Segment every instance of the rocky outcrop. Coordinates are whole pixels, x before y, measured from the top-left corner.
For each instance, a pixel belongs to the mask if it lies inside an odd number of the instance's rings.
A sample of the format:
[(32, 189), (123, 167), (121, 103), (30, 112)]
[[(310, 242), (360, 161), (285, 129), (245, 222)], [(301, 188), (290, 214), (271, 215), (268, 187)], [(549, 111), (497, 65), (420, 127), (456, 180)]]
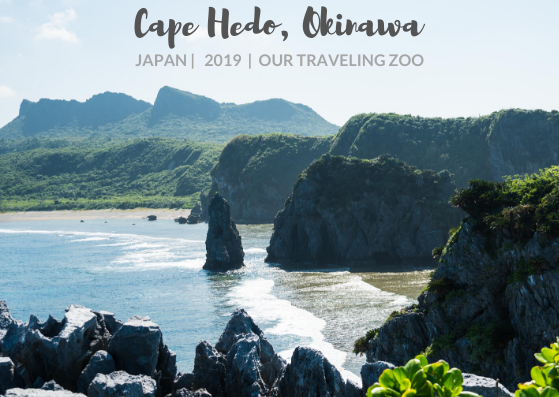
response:
[(74, 393), (70, 391), (66, 390), (58, 390), (54, 391), (50, 390), (34, 389), (27, 389), (15, 388), (7, 391), (4, 397), (87, 397), (83, 394), (79, 393)]
[(203, 268), (207, 270), (216, 271), (225, 271), (233, 269), (238, 269), (244, 266), (244, 253), (240, 236), (233, 219), (230, 215), (230, 207), (226, 200), (225, 201), (221, 195), (217, 194), (212, 198), (208, 208), (209, 221), (206, 242), (206, 261)]
[(16, 371), (16, 366), (9, 357), (0, 357), (0, 395), (5, 394), (6, 390), (19, 387), (23, 387), (23, 381), (18, 375)]
[(274, 230), (268, 249), (267, 261), (289, 264), (298, 263), (338, 264), (374, 269), (376, 264), (396, 263), (406, 260), (418, 260), (432, 261), (432, 249), (445, 243), (449, 229), (459, 224), (462, 215), (460, 211), (451, 207), (447, 202), (455, 189), (451, 175), (447, 172), (421, 171), (406, 165), (388, 154), (370, 161), (325, 155), (303, 172), (294, 187), (292, 197), (287, 200), (284, 209), (278, 213), (274, 222)]
[(298, 176), (311, 162), (327, 152), (332, 141), (331, 137), (309, 137), (286, 134), (268, 134), (254, 136), (240, 135), (231, 140), (224, 148), (217, 164), (211, 172), (213, 184), (212, 188), (218, 191), (227, 200), (231, 207), (231, 215), (240, 223), (272, 223), (278, 211), (282, 209), (286, 200), (291, 194), (292, 187)]
[(405, 309), (381, 327), (376, 336), (369, 343), (366, 359), (370, 362), (382, 360), (400, 364), (422, 352), (428, 353), (430, 360), (443, 359), (466, 372), (476, 373), (498, 379), (511, 390), (518, 383), (529, 380), (530, 369), (537, 364), (533, 354), (553, 342), (559, 333), (559, 240), (548, 241), (537, 232), (524, 244), (519, 244), (502, 233), (492, 236), (481, 234), (471, 220), (465, 222), (448, 243), (427, 290), (418, 299), (420, 304)]
[(475, 393), (481, 396), (486, 397), (511, 397), (515, 394), (512, 393), (506, 388), (501, 384), (499, 384), (499, 393), (497, 393), (496, 381), (493, 379), (472, 374), (465, 373), (463, 376), (463, 391)]
[(19, 342), (24, 333), (26, 328), (25, 324), (21, 321), (13, 319), (4, 300), (0, 300), (0, 356), (9, 357), (15, 360), (16, 355), (18, 354)]
[(297, 347), (294, 352), (292, 358), (279, 382), (278, 387), (279, 395), (283, 396), (298, 397), (356, 397), (360, 396), (360, 391), (355, 388), (352, 383), (346, 388), (346, 383), (339, 372), (324, 356), (321, 352), (311, 348)]
[[(2, 331), (17, 329), (21, 336), (12, 346), (11, 352), (16, 356), (13, 361), (8, 357), (0, 357), (0, 388), (13, 390), (18, 395), (26, 395), (14, 388), (23, 386), (23, 381), (29, 388), (58, 393), (63, 388), (65, 393), (78, 391), (90, 395), (89, 389), (95, 378), (100, 376), (104, 383), (125, 379), (121, 376), (146, 376), (153, 385), (153, 391), (157, 390), (162, 395), (172, 392), (176, 373), (176, 355), (164, 344), (159, 327), (146, 317), (133, 317), (123, 325), (113, 314), (103, 311), (96, 312), (82, 306), (72, 305), (67, 309), (63, 320), (59, 321), (51, 316), (44, 324), (36, 317), (32, 315), (27, 325), (12, 319), (4, 302), (2, 313)], [(96, 395), (108, 395), (105, 389), (98, 385)], [(112, 375), (125, 368), (118, 377)], [(3, 333), (4, 338), (11, 334)]]
[(156, 384), (155, 380), (148, 376), (142, 375), (131, 375), (123, 371), (117, 371), (108, 375), (98, 374), (91, 383), (88, 390), (88, 397), (126, 397), (130, 396), (145, 397), (155, 397), (156, 388)]
[(107, 375), (116, 371), (115, 363), (111, 355), (105, 351), (97, 351), (91, 358), (88, 364), (81, 374), (78, 380), (78, 391), (82, 393), (87, 394), (89, 386), (97, 374), (102, 374)]

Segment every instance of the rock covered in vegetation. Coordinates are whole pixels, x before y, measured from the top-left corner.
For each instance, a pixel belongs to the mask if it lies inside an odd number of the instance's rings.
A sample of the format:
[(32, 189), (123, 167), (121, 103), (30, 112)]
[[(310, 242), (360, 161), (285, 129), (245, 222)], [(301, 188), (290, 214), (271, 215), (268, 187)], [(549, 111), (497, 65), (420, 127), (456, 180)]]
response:
[(460, 223), (461, 213), (446, 203), (454, 190), (454, 184), (448, 172), (421, 171), (405, 164), (389, 155), (385, 155), (373, 160), (363, 160), (325, 155), (303, 172), (293, 189), (293, 196), (286, 201), (285, 208), (278, 213), (274, 222), (274, 231), (267, 249), (268, 254), (267, 261), (285, 263), (322, 263), (367, 266), (374, 266), (377, 262), (396, 261), (420, 258), (430, 260), (433, 247), (441, 245), (446, 241), (448, 229)]
[(528, 379), (529, 370), (537, 363), (533, 355), (540, 347), (552, 343), (559, 334), (559, 214), (559, 167), (554, 167), (536, 175), (513, 179), (500, 183), (472, 181), (468, 189), (459, 191), (450, 201), (469, 214), (461, 226), (455, 229), (446, 245), (436, 250), (441, 258), (426, 291), (418, 298), (419, 304), (398, 312), (370, 338), (367, 361), (385, 360), (399, 364), (423, 351), (433, 360), (441, 358), (467, 372), (498, 378), (509, 388)]
[(212, 199), (208, 208), (209, 221), (206, 242), (206, 261), (203, 268), (207, 270), (218, 271), (225, 271), (233, 269), (238, 269), (244, 266), (244, 253), (240, 236), (233, 219), (230, 215), (230, 207), (226, 200), (220, 195), (216, 194)]
[(231, 214), (238, 222), (247, 223), (272, 223), (278, 211), (282, 209), (285, 201), (291, 194), (292, 187), (300, 173), (313, 161), (328, 151), (332, 140), (331, 137), (310, 137), (274, 133), (254, 136), (244, 135), (238, 135), (227, 144), (223, 150), (216, 165), (212, 171), (212, 184), (211, 191), (217, 191), (227, 200), (231, 207)]
[(341, 128), (332, 145), (331, 154), (370, 159), (388, 152), (397, 155), (399, 159), (423, 169), (446, 169), (455, 174), (456, 186), (465, 187), (469, 179), (482, 179), (494, 181), (502, 181), (505, 175), (513, 175), (536, 172), (540, 169), (557, 164), (557, 154), (559, 150), (559, 113), (554, 111), (510, 109), (496, 112), (486, 116), (463, 118), (426, 118), (408, 115), (388, 114), (361, 114), (353, 117)]

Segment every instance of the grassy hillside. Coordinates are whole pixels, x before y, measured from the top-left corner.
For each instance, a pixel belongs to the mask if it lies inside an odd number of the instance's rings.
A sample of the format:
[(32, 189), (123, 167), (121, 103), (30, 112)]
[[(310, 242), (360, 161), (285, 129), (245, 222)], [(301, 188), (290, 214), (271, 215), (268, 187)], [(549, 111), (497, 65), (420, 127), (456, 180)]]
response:
[(86, 144), (53, 149), (42, 148), (0, 155), (0, 189), (3, 200), (2, 210), (10, 210), (96, 208), (132, 208), (140, 206), (157, 207), (190, 207), (197, 201), (199, 192), (210, 187), (210, 171), (215, 164), (223, 146), (219, 144), (204, 144), (181, 140), (150, 138), (110, 144), (100, 148), (91, 147)]
[(502, 176), (537, 172), (539, 169), (558, 163), (557, 154), (559, 150), (559, 115), (557, 111), (547, 112), (540, 110), (531, 111), (516, 109), (510, 109), (477, 118), (425, 118), (408, 115), (386, 114), (361, 114), (350, 119), (339, 131), (330, 150), (333, 155), (353, 156), (366, 159), (374, 158), (384, 153), (389, 153), (408, 163), (421, 168), (437, 170), (446, 169), (455, 174), (456, 185), (465, 187), (469, 179), (502, 180)]
[(257, 134), (275, 132), (292, 133), (311, 136), (334, 134), (338, 131), (338, 127), (328, 122), (310, 108), (304, 105), (292, 103), (281, 99), (273, 99), (241, 105), (229, 103), (219, 103), (209, 98), (169, 87), (163, 87), (159, 92), (153, 106), (123, 94), (107, 93), (99, 94), (84, 102), (43, 99), (35, 103), (25, 100), (21, 103), (19, 116), (0, 130), (0, 138), (9, 139), (17, 139), (34, 137), (45, 138), (88, 138), (110, 137), (114, 139), (148, 137), (166, 137), (204, 142), (226, 142), (235, 136), (241, 134)]

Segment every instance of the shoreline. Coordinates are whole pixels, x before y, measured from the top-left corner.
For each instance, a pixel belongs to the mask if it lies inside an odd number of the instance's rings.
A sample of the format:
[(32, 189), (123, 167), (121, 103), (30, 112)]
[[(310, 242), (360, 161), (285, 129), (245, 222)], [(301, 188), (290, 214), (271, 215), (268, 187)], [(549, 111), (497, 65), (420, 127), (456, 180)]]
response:
[(94, 210), (71, 210), (49, 211), (38, 211), (16, 212), (0, 213), (0, 223), (7, 222), (38, 221), (80, 220), (98, 220), (121, 219), (141, 219), (145, 218), (149, 215), (156, 215), (158, 219), (173, 219), (180, 216), (187, 217), (190, 213), (190, 209), (161, 209), (137, 208), (129, 210), (108, 209)]

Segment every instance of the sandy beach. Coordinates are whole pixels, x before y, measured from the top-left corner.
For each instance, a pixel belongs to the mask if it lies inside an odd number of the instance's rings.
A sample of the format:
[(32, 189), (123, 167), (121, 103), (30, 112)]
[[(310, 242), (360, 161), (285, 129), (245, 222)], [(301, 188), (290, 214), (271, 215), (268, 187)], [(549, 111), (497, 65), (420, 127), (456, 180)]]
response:
[(0, 213), (0, 222), (33, 221), (66, 220), (119, 219), (141, 219), (145, 218), (149, 215), (156, 215), (158, 219), (173, 219), (182, 216), (186, 217), (190, 214), (190, 210), (186, 209), (160, 209), (138, 208), (131, 210), (122, 210), (112, 209), (75, 211), (71, 210), (55, 211), (40, 211), (18, 212)]

